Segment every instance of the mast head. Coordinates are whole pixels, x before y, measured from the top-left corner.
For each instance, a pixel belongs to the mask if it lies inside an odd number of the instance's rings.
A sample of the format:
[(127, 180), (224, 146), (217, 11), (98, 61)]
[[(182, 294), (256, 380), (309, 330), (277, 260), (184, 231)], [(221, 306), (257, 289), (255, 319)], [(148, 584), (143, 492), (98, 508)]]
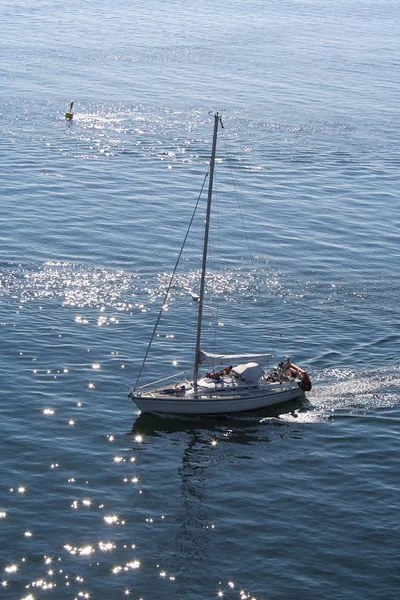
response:
[[(221, 128), (225, 128), (224, 127), (222, 120), (222, 114), (220, 112), (216, 111), (215, 113), (214, 111), (214, 116), (215, 121), (219, 121)], [(213, 111), (210, 111), (209, 114), (212, 114), (213, 112)]]

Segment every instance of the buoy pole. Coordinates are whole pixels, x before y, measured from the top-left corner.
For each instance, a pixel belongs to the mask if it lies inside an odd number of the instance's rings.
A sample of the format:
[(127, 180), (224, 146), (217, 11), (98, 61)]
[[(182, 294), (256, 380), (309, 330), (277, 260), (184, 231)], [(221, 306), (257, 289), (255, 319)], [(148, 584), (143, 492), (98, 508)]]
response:
[(69, 111), (68, 110), (65, 114), (66, 119), (72, 120), (73, 118), (73, 111), (72, 113), (73, 103), (74, 105), (73, 101), (71, 101)]

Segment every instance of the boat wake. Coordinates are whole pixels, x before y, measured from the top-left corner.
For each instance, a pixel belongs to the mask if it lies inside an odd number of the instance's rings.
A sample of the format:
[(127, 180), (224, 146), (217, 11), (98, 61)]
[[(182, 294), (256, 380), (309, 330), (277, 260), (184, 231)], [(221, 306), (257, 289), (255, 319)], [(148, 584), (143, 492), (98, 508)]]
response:
[(400, 365), (391, 365), (379, 368), (358, 370), (344, 369), (327, 369), (313, 375), (314, 387), (309, 397), (314, 412), (320, 414), (322, 418), (328, 418), (334, 414), (354, 414), (361, 415), (379, 409), (391, 408), (398, 403), (400, 384)]

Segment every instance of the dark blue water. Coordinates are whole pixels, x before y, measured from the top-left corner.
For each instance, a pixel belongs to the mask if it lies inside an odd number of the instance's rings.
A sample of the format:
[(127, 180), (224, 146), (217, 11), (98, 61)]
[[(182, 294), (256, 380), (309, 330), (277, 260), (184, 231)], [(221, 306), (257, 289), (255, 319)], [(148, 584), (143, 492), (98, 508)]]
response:
[[(273, 600), (345, 599), (392, 600), (399, 598), (398, 550), (400, 339), (399, 213), (397, 209), (400, 178), (398, 54), (399, 5), (393, 0), (234, 2), (222, 6), (211, 2), (71, 2), (3, 0), (0, 8), (1, 36), (0, 162), (1, 184), (0, 308), (1, 344), (0, 592), (5, 599), (200, 599), (209, 598)], [(211, 265), (215, 273), (208, 291), (209, 341), (218, 331), (219, 351), (273, 350), (278, 358), (286, 354), (308, 368), (315, 385), (306, 402), (260, 413), (210, 419), (152, 417), (140, 414), (126, 395), (136, 375), (207, 168), (214, 110), (222, 110), (225, 129), (219, 135), (215, 201), (219, 216), (213, 221)], [(191, 367), (195, 310), (191, 295), (198, 283), (200, 215), (177, 276), (169, 307), (144, 376), (148, 378)], [(75, 101), (73, 122), (64, 119), (71, 100)]]

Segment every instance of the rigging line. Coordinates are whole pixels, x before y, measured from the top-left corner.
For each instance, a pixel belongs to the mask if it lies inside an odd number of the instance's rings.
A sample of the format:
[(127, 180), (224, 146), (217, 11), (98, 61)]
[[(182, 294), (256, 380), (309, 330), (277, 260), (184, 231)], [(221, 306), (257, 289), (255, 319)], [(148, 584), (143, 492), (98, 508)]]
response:
[(204, 178), (204, 180), (198, 197), (182, 244), (172, 273), (169, 282), (158, 316), (156, 320), (150, 340), (148, 345), (137, 377), (135, 383), (134, 388), (136, 388), (138, 384), (140, 378), (146, 362), (149, 351), (155, 334), (162, 315), (163, 309), (167, 301), (174, 277), (178, 267), (182, 254), (185, 245), (198, 207), (200, 200), (209, 172), (207, 172)]
[[(227, 164), (229, 169), (230, 170), (237, 203), (242, 224), (242, 227), (245, 238), (248, 251), (249, 255), (250, 262), (254, 275), (254, 280), (259, 300), (262, 301), (262, 295), (259, 283), (259, 277), (256, 270), (253, 258), (253, 254), (251, 249), (251, 245), (248, 234), (248, 228), (245, 223), (241, 206), (240, 199), (240, 195), (238, 191), (237, 182), (232, 165), (231, 165), (229, 160), (227, 160)], [(226, 155), (231, 157), (230, 147), (227, 138), (223, 137), (223, 142), (227, 150)], [(266, 312), (262, 302), (260, 302), (261, 306), (260, 307), (262, 313), (266, 321)], [(267, 333), (270, 337), (272, 337), (270, 329)]]
[[(249, 254), (249, 257), (252, 268), (255, 269), (253, 259), (253, 253), (252, 253), (249, 239), (243, 216), (243, 211), (242, 213), (239, 195), (237, 185), (237, 180), (234, 173), (232, 166), (228, 158), (227, 162), (229, 170), (230, 170), (234, 188), (235, 192), (236, 200), (239, 210), (240, 216), (242, 222), (243, 232), (245, 236), (246, 243)], [(225, 146), (227, 147), (228, 151), (226, 154), (229, 156), (230, 147), (228, 141), (224, 139)]]

